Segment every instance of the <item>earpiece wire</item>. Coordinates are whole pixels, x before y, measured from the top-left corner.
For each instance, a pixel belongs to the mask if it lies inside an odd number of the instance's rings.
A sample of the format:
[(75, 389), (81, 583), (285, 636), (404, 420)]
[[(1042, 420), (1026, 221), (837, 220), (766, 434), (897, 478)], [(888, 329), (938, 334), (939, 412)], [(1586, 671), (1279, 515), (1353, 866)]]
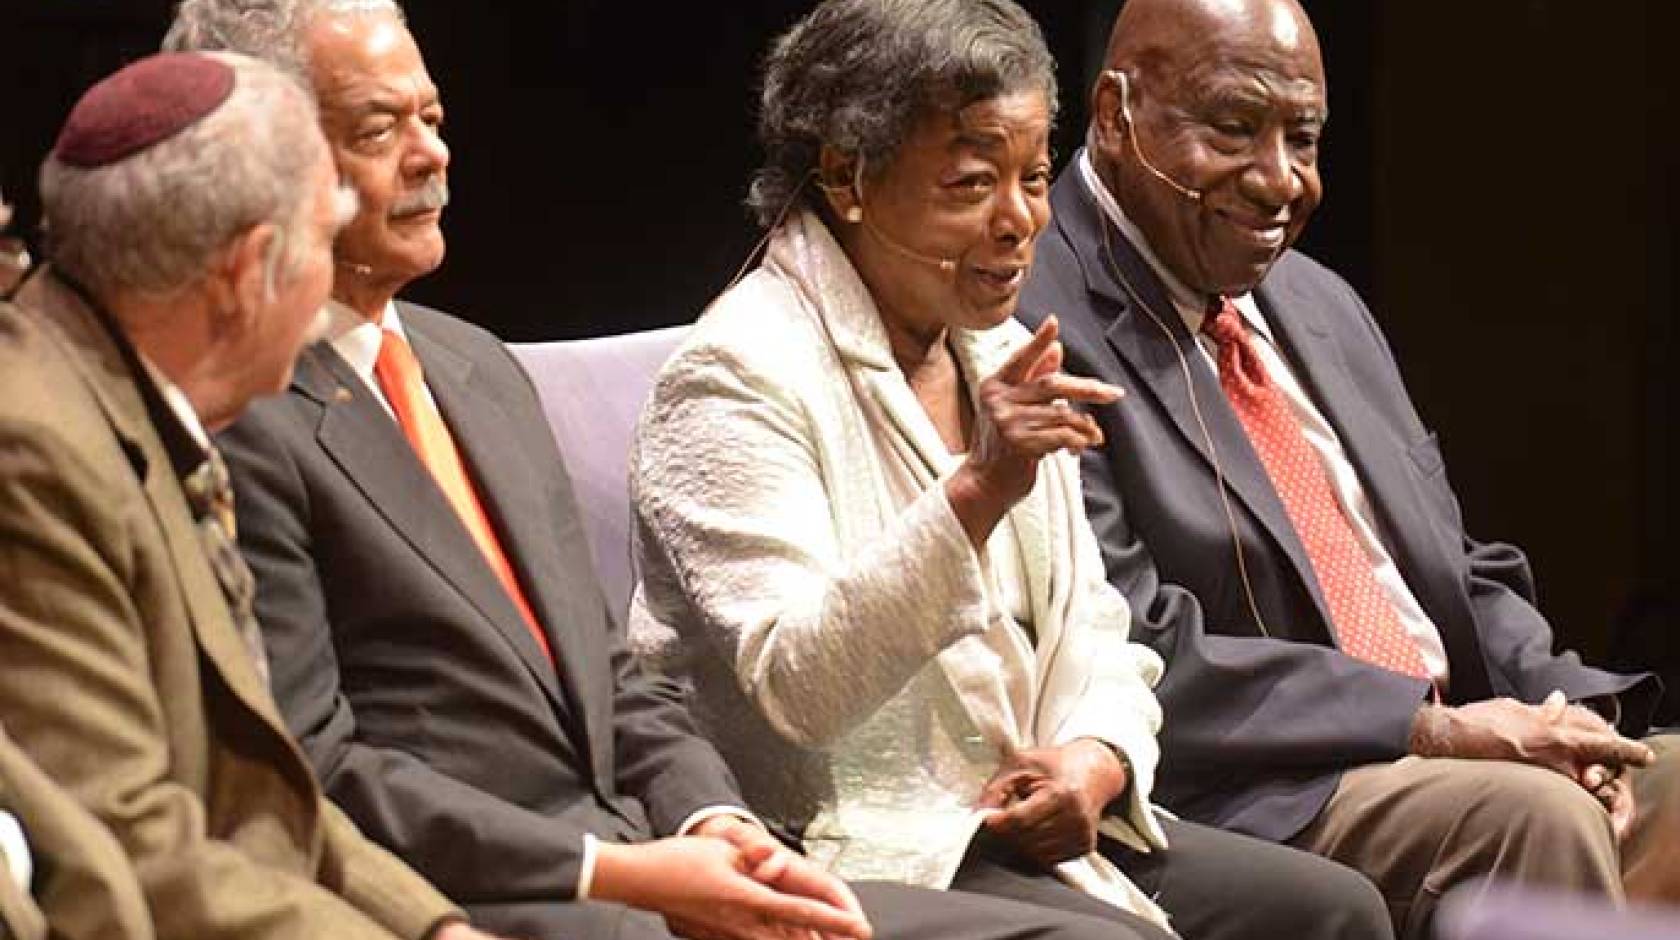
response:
[(1195, 421), (1208, 449), (1216, 479), (1216, 487), (1227, 522), (1246, 602), (1261, 636), (1270, 639), (1271, 635), (1258, 607), (1228, 491), (1229, 487), (1216, 446), (1201, 409), (1187, 357), (1178, 339), (1121, 270), (1114, 257), (1108, 222), (1104, 219), (1102, 227), (1104, 257), (1110, 272), (1126, 291), (1136, 306), (1142, 310), (1167, 339), (1175, 351), (1185, 383)]

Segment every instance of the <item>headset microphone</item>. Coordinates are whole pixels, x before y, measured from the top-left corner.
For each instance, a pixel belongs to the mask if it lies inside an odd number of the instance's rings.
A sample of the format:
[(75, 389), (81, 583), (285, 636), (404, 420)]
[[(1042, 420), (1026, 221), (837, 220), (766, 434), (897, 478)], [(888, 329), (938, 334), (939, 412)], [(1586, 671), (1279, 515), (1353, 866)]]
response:
[(957, 264), (956, 259), (933, 256), (918, 252), (896, 241), (869, 221), (866, 216), (859, 213), (857, 220), (861, 223), (864, 230), (886, 248), (908, 259), (938, 267), (942, 272), (951, 273), (956, 270)]
[(1118, 83), (1121, 96), (1120, 114), (1126, 125), (1126, 130), (1132, 149), (1141, 165), (1152, 175), (1173, 190), (1189, 200), (1200, 203), (1204, 198), (1203, 193), (1177, 181), (1155, 166), (1145, 155), (1139, 145), (1135, 129), (1135, 124), (1129, 108), (1129, 81), (1126, 73), (1119, 70), (1110, 70), (1106, 72)]
[[(863, 160), (860, 156), (854, 170), (853, 179), (850, 186), (855, 203), (843, 213), (842, 218), (847, 222), (860, 224), (864, 231), (884, 247), (907, 259), (936, 267), (945, 274), (954, 273), (957, 267), (957, 259), (930, 255), (914, 250), (895, 239), (869, 221), (865, 214), (863, 195)], [(819, 181), (817, 185), (827, 192), (843, 191), (846, 187), (829, 184)]]

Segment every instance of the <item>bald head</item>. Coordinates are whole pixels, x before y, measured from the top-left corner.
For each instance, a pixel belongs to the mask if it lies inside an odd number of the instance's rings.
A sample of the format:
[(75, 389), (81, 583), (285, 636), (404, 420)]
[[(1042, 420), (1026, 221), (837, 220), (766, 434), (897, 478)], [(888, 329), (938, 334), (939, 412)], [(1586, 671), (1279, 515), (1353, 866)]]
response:
[(1318, 141), (1327, 116), (1325, 82), (1316, 34), (1296, 0), (1127, 0), (1114, 27), (1104, 70), (1093, 91), (1090, 153), (1093, 166), (1126, 215), (1144, 235), (1146, 245), (1183, 287), (1205, 296), (1242, 294), (1257, 285), (1284, 250), (1293, 244), (1323, 194), (1317, 167)]
[[(1285, 52), (1306, 56), (1320, 63), (1318, 40), (1308, 17), (1295, 0), (1126, 0), (1113, 28), (1105, 59), (1105, 68), (1151, 70), (1202, 57), (1235, 40), (1261, 41)], [(1322, 67), (1319, 63), (1317, 77), (1322, 84)]]

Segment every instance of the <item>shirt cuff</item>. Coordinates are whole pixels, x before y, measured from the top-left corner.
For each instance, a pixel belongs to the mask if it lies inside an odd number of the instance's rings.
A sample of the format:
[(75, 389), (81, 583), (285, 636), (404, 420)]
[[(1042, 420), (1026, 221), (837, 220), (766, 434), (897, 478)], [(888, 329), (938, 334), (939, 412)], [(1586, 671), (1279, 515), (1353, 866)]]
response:
[(7, 869), (25, 894), (30, 893), (33, 875), (33, 861), (21, 826), (16, 817), (9, 813), (0, 810), (0, 857), (4, 858)]
[[(690, 814), (678, 828), (676, 835), (686, 835), (699, 825), (708, 819), (723, 815), (731, 815), (763, 828), (763, 823), (754, 814), (742, 807), (725, 804), (704, 807)], [(577, 900), (589, 900), (599, 849), (599, 841), (593, 834), (585, 833), (583, 837), (583, 848), (576, 894)]]
[(585, 832), (583, 836), (583, 848), (580, 866), (580, 871), (576, 893), (577, 900), (589, 900), (598, 854), (598, 841), (594, 835)]
[(731, 815), (763, 828), (763, 822), (750, 811), (742, 807), (725, 804), (717, 804), (700, 808), (685, 818), (676, 831), (676, 835), (686, 835), (706, 820), (723, 815)]

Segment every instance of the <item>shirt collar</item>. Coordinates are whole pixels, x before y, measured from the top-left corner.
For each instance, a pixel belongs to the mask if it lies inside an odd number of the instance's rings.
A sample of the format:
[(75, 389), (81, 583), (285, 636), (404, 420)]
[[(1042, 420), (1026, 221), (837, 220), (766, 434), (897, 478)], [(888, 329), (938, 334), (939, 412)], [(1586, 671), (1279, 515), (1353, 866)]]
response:
[[(1142, 231), (1125, 213), (1096, 172), (1088, 149), (1081, 149), (1076, 160), (1080, 177), (1106, 217), (1136, 249), (1167, 289), (1169, 297), (1192, 335), (1198, 335), (1206, 315), (1208, 296), (1187, 286), (1162, 263)], [(1270, 331), (1250, 292), (1231, 298), (1251, 329), (1258, 331), (1270, 342)]]
[(328, 300), (328, 325), (326, 336), (330, 344), (360, 378), (371, 385), (375, 382), (374, 371), (382, 339), (382, 330), (390, 330), (406, 340), (406, 335), (394, 302), (388, 301), (379, 321), (370, 321), (358, 312), (336, 300)]
[(135, 378), (142, 385), (141, 394), (157, 434), (177, 479), (185, 481), (209, 459), (212, 449), (207, 432), (198, 413), (183, 390), (171, 380), (148, 358), (135, 347), (134, 356), (144, 374)]
[(136, 351), (139, 360), (170, 412), (195, 443), (207, 453), (210, 446), (209, 438), (201, 419), (184, 391), (174, 383), (142, 352)]

